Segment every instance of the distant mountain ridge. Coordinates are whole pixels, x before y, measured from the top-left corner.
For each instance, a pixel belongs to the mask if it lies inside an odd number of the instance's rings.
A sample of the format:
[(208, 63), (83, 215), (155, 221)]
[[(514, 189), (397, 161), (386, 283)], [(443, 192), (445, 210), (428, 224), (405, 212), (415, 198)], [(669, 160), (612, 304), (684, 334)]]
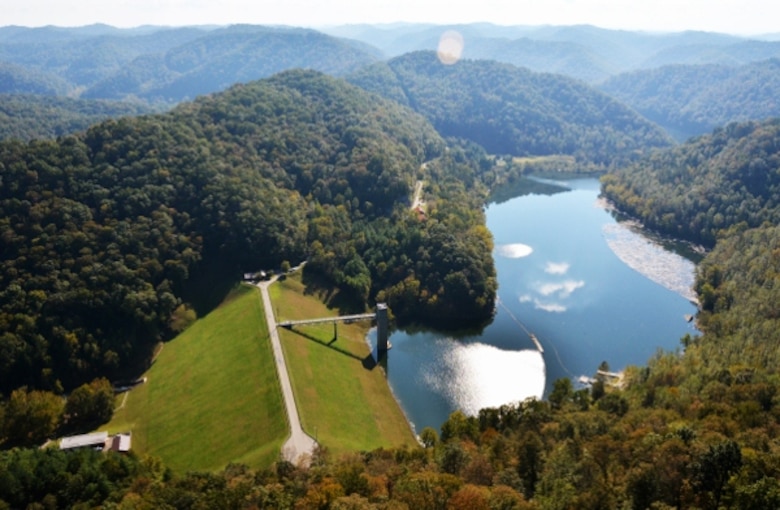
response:
[(662, 130), (619, 102), (579, 81), (559, 75), (540, 73), (493, 61), (462, 60), (450, 66), (441, 63), (434, 52), (415, 52), (367, 67), (348, 78), (352, 83), (410, 106), (427, 117), (437, 130), (445, 136), (465, 138), (481, 145), (490, 153), (529, 156), (560, 154), (574, 155), (582, 165), (608, 166), (616, 160), (630, 157), (648, 148), (671, 145), (671, 141)]
[(706, 133), (718, 126), (737, 121), (756, 120), (780, 116), (780, 59), (774, 58), (737, 67), (722, 65), (677, 65), (623, 74), (606, 81), (599, 88), (632, 107), (646, 117), (662, 126), (679, 140)]
[[(35, 72), (41, 82), (60, 80), (67, 84), (66, 91), (60, 83), (56, 93), (98, 99), (124, 99), (132, 96), (154, 101), (174, 103), (200, 95), (225, 89), (235, 83), (260, 79), (290, 68), (306, 68), (341, 76), (377, 59), (379, 52), (362, 43), (335, 38), (313, 30), (300, 28), (236, 25), (222, 28), (200, 27), (169, 28), (163, 27), (144, 27), (136, 29), (121, 29), (100, 25), (72, 29), (55, 27), (34, 28), (0, 27), (0, 65), (5, 61), (17, 75)], [(28, 93), (32, 90), (8, 89), (5, 79), (0, 85), (0, 92)]]
[[(75, 29), (55, 27), (19, 29), (19, 27), (0, 27), (0, 61), (15, 64), (29, 70), (56, 76), (70, 83), (70, 95), (77, 95), (86, 88), (119, 71), (135, 58), (145, 54), (162, 52), (208, 33), (205, 29), (193, 28), (159, 28), (140, 31), (134, 30), (80, 27)], [(0, 87), (0, 92), (6, 91)]]
[(458, 31), (464, 38), (463, 57), (495, 60), (529, 68), (536, 71), (560, 73), (594, 83), (624, 72), (680, 63), (691, 64), (721, 64), (738, 65), (780, 56), (780, 42), (768, 37), (751, 39), (724, 34), (692, 31), (667, 33), (655, 33), (605, 29), (588, 25), (560, 26), (501, 26), (484, 23), (462, 25), (353, 25), (324, 29), (329, 34), (357, 39), (376, 46), (389, 58), (413, 51), (436, 49), (441, 34), (448, 29)]
[[(386, 25), (351, 25), (317, 30), (302, 28), (252, 25), (171, 27), (145, 26), (127, 30), (100, 24), (74, 28), (50, 26), (37, 28), (12, 26), (0, 27), (0, 94), (29, 94), (161, 104), (167, 106), (294, 68), (312, 69), (339, 77), (354, 75), (367, 66), (381, 73), (376, 63), (415, 51), (433, 51), (445, 30), (457, 30), (464, 37), (464, 60), (491, 60), (539, 72), (568, 76), (595, 86), (635, 109), (679, 140), (708, 131), (727, 122), (766, 118), (777, 113), (776, 59), (780, 59), (780, 43), (772, 34), (754, 39), (707, 32), (651, 33), (603, 29), (588, 25), (566, 26), (500, 26), (484, 23), (457, 25), (400, 24)], [(403, 102), (402, 94), (385, 88), (382, 93)], [(555, 100), (542, 100), (543, 94), (533, 101), (538, 105)], [(697, 69), (679, 70), (679, 66), (704, 66)], [(558, 147), (559, 152), (570, 153), (576, 149)], [(22, 130), (33, 133), (34, 125)], [(386, 80), (387, 74), (372, 79)], [(623, 137), (620, 132), (607, 138)]]

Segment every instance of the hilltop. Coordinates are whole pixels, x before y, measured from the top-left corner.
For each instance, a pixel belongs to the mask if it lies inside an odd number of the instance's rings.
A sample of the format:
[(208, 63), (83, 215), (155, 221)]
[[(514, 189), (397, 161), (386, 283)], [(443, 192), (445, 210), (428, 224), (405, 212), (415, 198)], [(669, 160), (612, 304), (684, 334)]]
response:
[[(126, 370), (143, 359), (152, 342), (167, 335), (170, 316), (186, 298), (192, 279), (207, 273), (239, 275), (243, 270), (277, 266), (284, 260), (298, 262), (309, 254), (311, 266), (354, 293), (360, 304), (380, 288), (387, 289), (407, 276), (376, 273), (376, 262), (396, 258), (412, 246), (382, 247), (359, 231), (399, 228), (408, 215), (406, 206), (420, 163), (443, 149), (443, 141), (423, 119), (408, 110), (324, 75), (298, 70), (181, 106), (170, 113), (104, 122), (79, 135), (48, 142), (0, 144), (3, 178), (0, 188), (0, 222), (4, 235), (0, 303), (4, 319), (2, 387), (11, 388), (26, 384), (51, 388), (67, 387), (96, 375)], [(484, 300), (477, 310), (491, 310), (490, 274), (493, 270), (488, 250), (458, 260), (485, 266), (460, 283), (481, 288), (470, 298)], [(473, 309), (470, 300), (458, 299), (456, 310)], [(463, 250), (453, 243), (441, 257)], [(425, 236), (431, 223), (415, 228)], [(439, 307), (454, 304), (443, 295)]]
[(616, 76), (599, 85), (600, 89), (635, 109), (650, 120), (657, 123), (681, 141), (687, 138), (708, 133), (717, 127), (733, 122), (757, 120), (780, 116), (780, 59), (775, 58), (737, 66), (720, 64), (682, 65), (665, 66), (649, 70), (634, 71)]
[(733, 227), (748, 228), (758, 227), (765, 223), (777, 224), (780, 219), (780, 180), (776, 169), (780, 166), (780, 122), (777, 118), (761, 122), (733, 123), (715, 130), (711, 134), (695, 138), (670, 150), (657, 152), (649, 157), (603, 178), (604, 194), (621, 209), (639, 218), (649, 227), (673, 236), (712, 246)]
[(463, 58), (493, 60), (540, 72), (561, 74), (594, 84), (623, 73), (678, 64), (694, 65), (713, 64), (736, 66), (780, 56), (780, 42), (766, 38), (750, 38), (710, 32), (692, 31), (656, 33), (602, 28), (590, 25), (505, 26), (488, 23), (446, 25), (414, 24), (379, 25), (363, 24), (332, 27), (325, 29), (327, 33), (364, 42), (380, 49), (386, 58), (394, 58), (410, 52), (436, 50), (441, 36), (446, 31), (456, 31), (464, 38)]
[(668, 146), (672, 142), (659, 128), (620, 103), (578, 81), (558, 75), (538, 73), (497, 62), (462, 60), (450, 66), (441, 64), (434, 52), (416, 52), (365, 68), (348, 78), (351, 82), (411, 107), (425, 116), (443, 135), (466, 138), (484, 147), (489, 153), (521, 156), (572, 155), (585, 167), (589, 164), (604, 168), (616, 160), (630, 158), (650, 148)]

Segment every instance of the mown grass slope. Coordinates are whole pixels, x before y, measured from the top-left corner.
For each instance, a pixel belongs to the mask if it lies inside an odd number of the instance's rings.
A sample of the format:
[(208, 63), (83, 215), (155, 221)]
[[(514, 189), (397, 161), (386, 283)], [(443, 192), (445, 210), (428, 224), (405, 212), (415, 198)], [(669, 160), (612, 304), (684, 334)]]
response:
[[(335, 341), (333, 324), (295, 326), (294, 330), (279, 329), (302, 424), (305, 430), (333, 453), (341, 453), (416, 444), (408, 422), (390, 389), (381, 366), (375, 364), (365, 338), (369, 325), (368, 321), (350, 324), (339, 324)], [(278, 321), (332, 316), (339, 315), (338, 311), (327, 307), (323, 302), (322, 295), (308, 293), (298, 274), (272, 285), (270, 291)]]
[(161, 458), (166, 465), (178, 472), (197, 470), (217, 470), (232, 462), (243, 463), (253, 467), (265, 467), (277, 460), (282, 445), (288, 434), (287, 422), (258, 289), (248, 286), (241, 286), (234, 290), (220, 306), (194, 324), (174, 340), (166, 344), (147, 374), (148, 382), (135, 388), (125, 397), (121, 394), (117, 400), (119, 408), (108, 426), (110, 432), (131, 430), (133, 435), (133, 450), (140, 454), (150, 454)]

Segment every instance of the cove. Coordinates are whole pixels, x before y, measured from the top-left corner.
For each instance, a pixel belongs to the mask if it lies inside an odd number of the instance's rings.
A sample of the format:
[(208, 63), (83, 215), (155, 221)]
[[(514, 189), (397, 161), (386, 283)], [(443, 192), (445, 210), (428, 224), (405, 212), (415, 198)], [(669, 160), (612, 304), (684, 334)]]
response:
[(482, 407), (494, 407), (532, 397), (543, 398), (559, 377), (593, 376), (602, 361), (607, 361), (613, 371), (629, 365), (644, 365), (658, 349), (675, 350), (685, 333), (696, 334), (695, 327), (684, 318), (697, 312), (690, 289), (693, 279), (694, 264), (619, 222), (599, 200), (599, 181), (594, 178), (577, 178), (554, 184), (536, 180), (527, 194), (487, 205), (487, 225), (494, 237), (494, 257), (499, 283), (495, 319), (478, 335), (394, 331), (390, 337), (392, 348), (388, 353), (385, 367), (389, 384), (417, 433), (427, 426), (438, 430), (450, 413), (458, 409), (473, 416)]

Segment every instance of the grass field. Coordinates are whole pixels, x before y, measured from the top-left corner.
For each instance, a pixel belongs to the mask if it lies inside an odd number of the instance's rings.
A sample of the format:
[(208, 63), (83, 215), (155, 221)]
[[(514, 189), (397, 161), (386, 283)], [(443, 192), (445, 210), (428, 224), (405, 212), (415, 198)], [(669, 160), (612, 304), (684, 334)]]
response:
[[(334, 340), (333, 324), (297, 326), (295, 330), (280, 329), (280, 335), (303, 427), (307, 432), (334, 453), (416, 444), (410, 426), (390, 390), (381, 367), (374, 364), (369, 348), (364, 339), (370, 324), (366, 322), (338, 325), (338, 337)], [(322, 295), (306, 293), (300, 275), (296, 274), (272, 285), (270, 291), (278, 321), (339, 315), (338, 311), (329, 309), (323, 303)]]
[(156, 361), (146, 374), (148, 382), (117, 398), (118, 408), (107, 428), (110, 433), (132, 430), (133, 450), (140, 454), (149, 454), (161, 458), (165, 465), (178, 472), (193, 470), (217, 470), (232, 462), (247, 464), (251, 467), (265, 467), (278, 459), (281, 447), (288, 434), (286, 417), (258, 288), (243, 285), (234, 290), (220, 306), (194, 324), (174, 340), (165, 344)]

